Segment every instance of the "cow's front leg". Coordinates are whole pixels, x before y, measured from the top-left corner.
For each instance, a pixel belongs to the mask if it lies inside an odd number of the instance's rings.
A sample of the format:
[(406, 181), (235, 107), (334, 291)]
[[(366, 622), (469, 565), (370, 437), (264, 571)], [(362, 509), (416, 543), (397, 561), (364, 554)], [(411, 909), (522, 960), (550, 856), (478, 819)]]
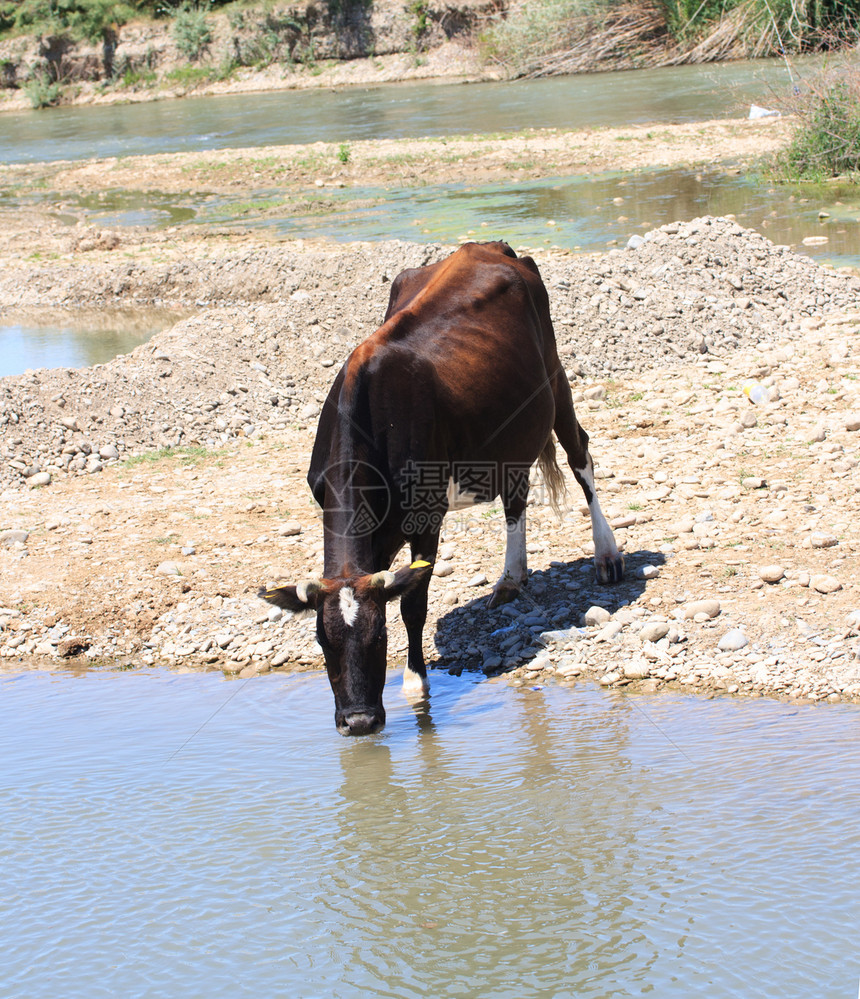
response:
[(515, 511), (506, 511), (506, 550), (504, 571), (495, 585), (488, 603), (490, 609), (512, 601), (516, 599), (527, 580), (527, 561), (525, 527), (526, 520), (525, 505)]
[(586, 450), (586, 462), (583, 468), (573, 468), (574, 474), (583, 491), (591, 518), (594, 547), (594, 557), (595, 571), (598, 581), (603, 584), (620, 582), (624, 573), (624, 562), (616, 544), (613, 533), (600, 507), (596, 493), (593, 472), (593, 463), (590, 455)]
[[(408, 643), (407, 662), (404, 669), (403, 680), (403, 690), (406, 697), (418, 699), (425, 697), (429, 689), (429, 684), (423, 650), (423, 631), (426, 620), (429, 588), (432, 574), (428, 573), (425, 581), (406, 593), (401, 598), (401, 614), (407, 633)], [(433, 563), (438, 549), (438, 534), (411, 544), (413, 562), (418, 561)]]

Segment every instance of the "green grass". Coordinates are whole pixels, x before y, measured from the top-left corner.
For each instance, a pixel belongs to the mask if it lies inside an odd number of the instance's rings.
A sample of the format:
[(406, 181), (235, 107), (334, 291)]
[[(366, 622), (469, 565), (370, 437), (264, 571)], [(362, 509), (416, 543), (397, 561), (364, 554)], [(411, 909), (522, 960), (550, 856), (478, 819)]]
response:
[(223, 450), (210, 450), (201, 446), (190, 446), (186, 447), (167, 447), (154, 451), (132, 456), (122, 462), (120, 467), (127, 468), (132, 468), (144, 465), (152, 465), (163, 461), (174, 460), (184, 466), (196, 464), (208, 458), (221, 457), (227, 453)]

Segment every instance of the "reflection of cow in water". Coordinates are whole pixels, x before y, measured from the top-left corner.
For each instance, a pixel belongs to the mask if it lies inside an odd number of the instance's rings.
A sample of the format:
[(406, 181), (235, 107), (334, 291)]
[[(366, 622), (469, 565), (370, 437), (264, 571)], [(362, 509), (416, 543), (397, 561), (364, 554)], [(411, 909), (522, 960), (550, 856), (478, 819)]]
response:
[[(468, 244), (435, 265), (404, 271), (393, 282), (384, 325), (353, 351), (332, 386), (321, 416), (307, 480), (324, 513), (324, 578), (260, 592), (268, 601), (292, 611), (317, 610), (317, 632), (335, 697), (337, 729), (344, 734), (366, 734), (381, 728), (385, 719), (382, 697), (386, 667), (385, 603), (398, 595), (409, 641), (403, 688), (416, 694), (428, 690), (422, 646), (428, 591), (442, 521), (452, 495), (482, 502), (501, 494), (507, 526), (506, 564), (489, 600), (491, 607), (515, 598), (526, 579), (525, 514), (531, 465), (537, 460), (554, 497), (564, 484), (555, 458), (554, 431), (583, 490), (591, 514), (598, 580), (618, 582), (623, 570), (621, 557), (596, 497), (587, 435), (576, 422), (569, 385), (558, 359), (546, 290), (533, 260), (518, 257), (505, 243)], [(388, 569), (405, 540), (411, 546), (412, 564), (393, 572)]]

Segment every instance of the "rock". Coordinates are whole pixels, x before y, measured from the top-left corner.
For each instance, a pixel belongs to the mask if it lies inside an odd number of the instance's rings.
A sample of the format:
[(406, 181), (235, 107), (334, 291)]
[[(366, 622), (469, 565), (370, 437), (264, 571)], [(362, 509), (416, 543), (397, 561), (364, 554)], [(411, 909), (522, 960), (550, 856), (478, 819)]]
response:
[(62, 658), (69, 658), (78, 656), (87, 651), (90, 647), (90, 640), (80, 637), (66, 637), (58, 643), (56, 651), (57, 655)]
[(583, 621), (586, 626), (595, 626), (604, 624), (610, 620), (611, 616), (609, 611), (602, 607), (596, 606), (592, 606), (584, 613)]
[(860, 413), (846, 415), (845, 422), (845, 429), (850, 432), (860, 431)]
[(556, 644), (562, 645), (572, 641), (577, 641), (585, 637), (586, 633), (583, 628), (575, 627), (571, 627), (567, 629), (541, 632), (538, 639), (545, 645)]
[(623, 675), (620, 671), (612, 671), (605, 674), (599, 680), (600, 685), (605, 686), (613, 685), (622, 679)]
[(100, 448), (98, 452), (99, 457), (106, 460), (117, 459), (119, 456), (119, 452), (116, 446), (112, 444), (110, 444)]
[(171, 576), (177, 576), (182, 575), (179, 566), (174, 561), (164, 561), (157, 566), (155, 570), (156, 575)]
[(639, 632), (639, 636), (643, 641), (652, 642), (656, 642), (668, 635), (670, 628), (669, 622), (652, 622), (644, 626)]
[(298, 535), (302, 533), (302, 525), (295, 521), (289, 521), (278, 526), (277, 531), (278, 535), (283, 537), (294, 536)]
[(39, 472), (28, 477), (26, 481), (29, 488), (35, 488), (50, 485), (52, 481), (52, 477), (50, 473), (46, 472)]
[(26, 544), (29, 536), (29, 532), (25, 530), (7, 530), (0, 533), (0, 544), (5, 545), (22, 544)]
[(749, 640), (740, 629), (732, 629), (724, 634), (718, 644), (719, 651), (738, 651), (744, 648), (749, 644)]
[(487, 576), (483, 573), (476, 573), (467, 581), (466, 585), (470, 587), (476, 587), (484, 585), (488, 582)]
[(633, 574), (634, 578), (647, 580), (657, 578), (659, 574), (659, 568), (651, 564), (646, 564), (635, 569)]
[(772, 584), (777, 583), (785, 577), (785, 569), (780, 565), (776, 564), (772, 564), (761, 567), (759, 571), (759, 576), (764, 582)]
[(618, 636), (623, 629), (623, 625), (619, 622), (615, 621), (610, 621), (599, 631), (595, 637), (595, 641), (600, 642), (611, 642)]
[(819, 549), (832, 547), (838, 544), (838, 539), (831, 535), (821, 532), (814, 532), (810, 537), (810, 541), (811, 547)]
[(819, 593), (826, 594), (832, 593), (842, 589), (842, 585), (836, 578), (831, 575), (823, 574), (812, 576), (810, 580), (810, 586)]
[(624, 677), (631, 679), (644, 679), (650, 676), (652, 666), (646, 660), (634, 660), (625, 664), (623, 671)]
[(685, 620), (691, 620), (700, 614), (706, 615), (707, 619), (712, 619), (718, 616), (721, 611), (721, 605), (719, 600), (715, 599), (707, 599), (691, 602), (685, 605), (683, 616)]

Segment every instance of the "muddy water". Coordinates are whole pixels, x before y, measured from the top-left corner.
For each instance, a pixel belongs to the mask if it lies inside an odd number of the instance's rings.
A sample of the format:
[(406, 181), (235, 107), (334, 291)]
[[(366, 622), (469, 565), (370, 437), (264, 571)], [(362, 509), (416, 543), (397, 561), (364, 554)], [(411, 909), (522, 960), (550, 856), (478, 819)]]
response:
[(21, 316), (5, 315), (0, 321), (0, 377), (24, 373), (26, 369), (61, 367), (86, 367), (105, 362), (120, 354), (128, 353), (153, 335), (178, 321), (183, 316), (172, 311), (156, 310), (137, 310), (129, 312), (107, 310), (102, 312), (76, 312)]
[[(324, 237), (341, 241), (398, 239), (453, 243), (464, 237), (505, 239), (515, 246), (539, 247), (553, 245), (592, 253), (666, 223), (706, 215), (734, 215), (740, 224), (760, 231), (775, 243), (788, 245), (828, 263), (860, 265), (860, 202), (856, 189), (846, 185), (817, 192), (815, 188), (788, 185), (772, 186), (750, 177), (719, 171), (677, 169), (552, 178), (484, 185), (446, 184), (400, 190), (366, 187), (309, 196), (304, 210), (275, 191), (243, 192), (234, 199), (209, 193), (173, 195), (114, 192), (90, 198), (67, 199), (55, 206), (72, 225), (80, 221), (110, 227), (143, 225), (162, 228), (180, 221), (267, 229), (289, 238)], [(809, 237), (826, 241), (804, 245)], [(818, 219), (821, 210), (829, 212), (825, 220)]]
[(856, 994), (859, 966), (853, 944), (860, 930), (856, 809), (860, 777), (857, 709), (846, 706), (798, 709), (776, 702), (629, 697), (588, 687), (527, 689), (434, 674), (430, 711), (415, 713), (390, 686), (388, 727), (377, 737), (347, 740), (334, 733), (328, 684), (320, 675), (225, 682), (218, 676), (151, 673), (4, 676), (0, 681), (0, 761), (3, 994), (31, 999), (170, 996), (439, 997), (720, 997), (779, 996), (837, 999)]
[[(76, 107), (37, 112), (6, 113), (0, 116), (0, 162), (31, 162), (223, 148), (502, 131), (506, 132), (532, 127), (580, 128), (643, 122), (696, 121), (745, 114), (751, 103), (768, 105), (775, 97), (787, 94), (790, 83), (786, 68), (778, 59), (725, 64), (592, 74), (507, 84), (401, 84), (362, 89), (290, 91), (219, 96), (102, 107)], [(798, 61), (798, 73), (817, 63)]]

